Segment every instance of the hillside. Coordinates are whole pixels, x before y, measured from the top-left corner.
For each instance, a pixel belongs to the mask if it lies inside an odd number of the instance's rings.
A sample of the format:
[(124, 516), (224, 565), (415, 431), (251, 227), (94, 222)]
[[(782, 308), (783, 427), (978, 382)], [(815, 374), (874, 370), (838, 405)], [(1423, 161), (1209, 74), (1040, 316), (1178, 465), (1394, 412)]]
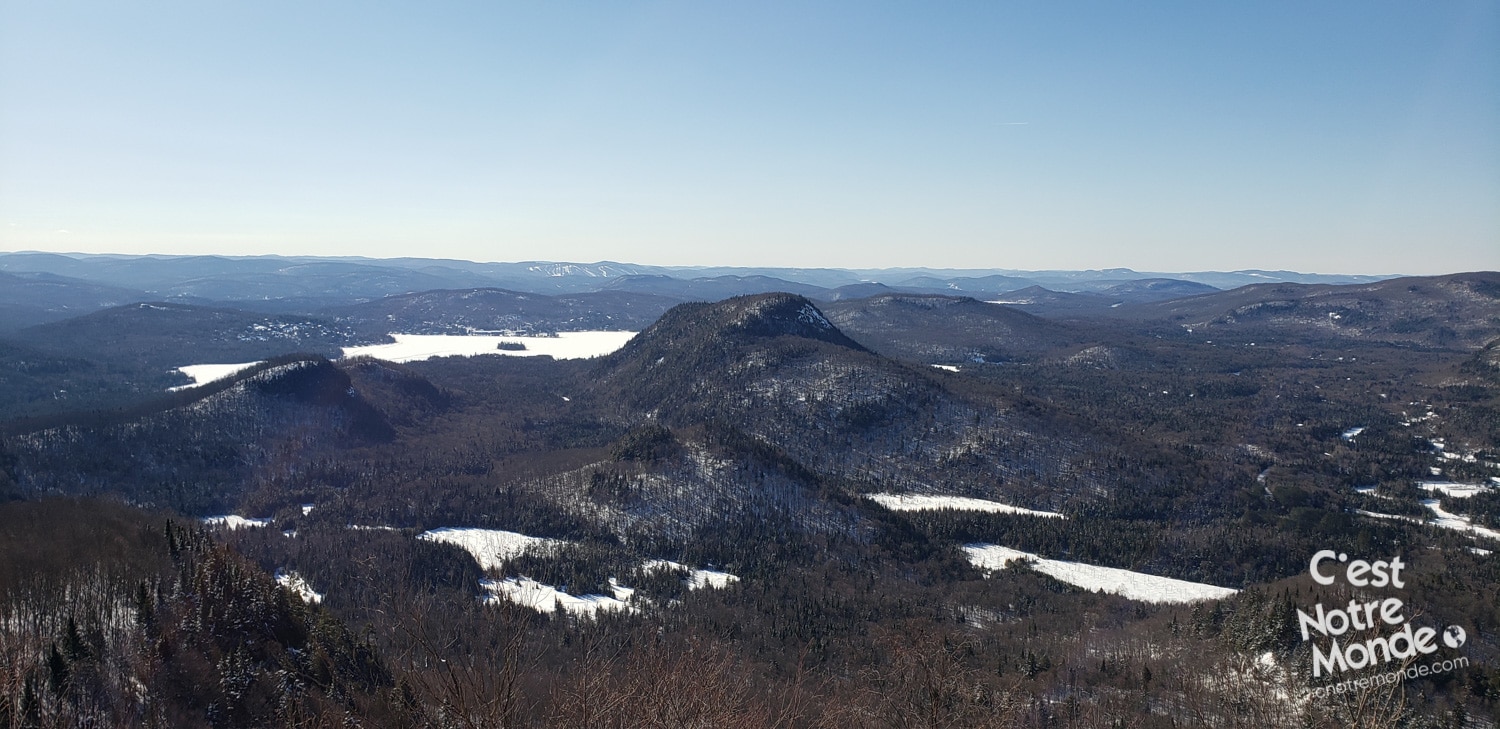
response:
[(882, 295), (871, 298), (833, 302), (823, 306), (831, 321), (843, 331), (875, 350), (892, 357), (930, 364), (949, 363), (998, 362), (1033, 359), (1075, 344), (1084, 337), (1077, 327), (1050, 322), (1016, 308), (982, 302), (973, 299), (936, 296)]
[(452, 291), (430, 291), (390, 296), (360, 304), (324, 309), (320, 314), (371, 337), (380, 337), (391, 332), (418, 334), (459, 334), (502, 331), (529, 334), (563, 331), (612, 330), (637, 331), (646, 327), (679, 300), (652, 294), (610, 291), (552, 296), (514, 292), (501, 289), (484, 288)]
[(18, 274), (0, 273), (0, 333), (84, 314), (101, 309), (149, 299), (145, 292), (46, 273), (30, 273)]
[[(1217, 726), (1355, 726), (1356, 704), (1292, 701), (1314, 684), (1295, 609), (1353, 600), (1346, 586), (1319, 587), (1307, 575), (1309, 555), (1326, 548), (1372, 559), (1402, 555), (1410, 578), (1400, 597), (1414, 626), (1460, 626), (1468, 641), (1439, 655), (1473, 660), (1447, 678), (1420, 678), (1367, 700), (1406, 698), (1405, 720), (1494, 715), (1500, 646), (1488, 626), (1500, 624), (1499, 495), (1500, 373), (1488, 349), (1331, 336), (1290, 319), (1247, 339), (1203, 334), (1157, 316), (1051, 319), (971, 298), (890, 293), (826, 303), (784, 292), (674, 305), (615, 353), (595, 359), (447, 357), (404, 363), (289, 356), (212, 385), (135, 400), (115, 409), (10, 423), (0, 446), (0, 494), (32, 503), (67, 494), (169, 508), (207, 521), (205, 539), (282, 581), (284, 598), (298, 593), (367, 639), (370, 660), (387, 667), (412, 726), (443, 726), (458, 705), (479, 725), (576, 725), (607, 704), (625, 726), (645, 725), (659, 706), (693, 706), (706, 725), (860, 726), (870, 716), (951, 726), (1098, 727), (1124, 716), (1144, 727), (1192, 725), (1209, 715)], [(365, 315), (458, 326), (496, 316), (572, 315), (559, 298), (481, 289), (395, 297)], [(1349, 286), (1317, 291), (1407, 313), (1469, 301), (1481, 318), (1492, 314), (1469, 278), (1446, 288), (1419, 279), (1356, 295)], [(90, 315), (219, 323), (202, 331), (209, 344), (264, 315), (140, 307)], [(7, 356), (17, 366), (85, 372), (93, 362), (16, 346)], [(50, 641), (66, 642), (66, 628), (35, 641), (33, 686), (46, 691)], [(355, 329), (353, 322), (321, 318), (329, 333)], [(24, 700), (24, 680), (10, 685), (12, 706)], [(85, 567), (104, 557), (68, 553)], [(348, 710), (386, 709), (381, 698)], [(713, 695), (712, 708), (683, 697)]]
[(1500, 336), (1500, 272), (1474, 272), (1435, 277), (1411, 277), (1357, 285), (1260, 284), (1224, 292), (1162, 302), (1118, 307), (1111, 315), (1137, 320), (1162, 320), (1212, 336), (1246, 337), (1260, 333), (1322, 337), (1468, 349), (1481, 347)]

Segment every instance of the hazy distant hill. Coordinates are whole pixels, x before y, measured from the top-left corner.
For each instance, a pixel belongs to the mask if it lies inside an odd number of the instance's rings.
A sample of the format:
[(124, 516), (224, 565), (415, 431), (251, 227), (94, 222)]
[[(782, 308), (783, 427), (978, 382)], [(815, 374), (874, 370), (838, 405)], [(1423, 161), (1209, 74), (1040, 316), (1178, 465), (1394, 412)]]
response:
[(1269, 332), (1285, 335), (1307, 335), (1449, 347), (1478, 348), (1500, 337), (1500, 272), (1476, 272), (1434, 277), (1410, 277), (1356, 285), (1259, 284), (1228, 291), (1155, 303), (1123, 306), (1109, 312), (1113, 315), (1140, 320), (1160, 319), (1220, 336)]
[(848, 286), (883, 285), (911, 293), (934, 293), (986, 297), (1038, 285), (1057, 292), (1104, 292), (1120, 301), (1137, 301), (1194, 293), (1189, 282), (1221, 288), (1260, 282), (1365, 283), (1382, 277), (1250, 271), (1167, 274), (1117, 269), (1070, 271), (900, 268), (864, 270), (758, 267), (666, 267), (604, 261), (592, 263), (530, 261), (505, 263), (481, 263), (451, 259), (332, 257), (131, 256), (35, 253), (0, 253), (0, 271), (15, 274), (49, 274), (147, 294), (144, 298), (204, 304), (223, 302), (267, 312), (300, 312), (367, 301), (387, 296), (441, 289), (499, 288), (520, 292), (556, 295), (613, 289), (673, 297), (682, 300), (719, 300), (737, 295), (785, 291), (822, 299), (842, 297), (828, 292)]
[(1030, 313), (1050, 317), (1097, 313), (1121, 303), (1117, 298), (1095, 293), (1071, 293), (1056, 291), (1039, 286), (1033, 286), (1009, 292), (988, 300), (992, 303), (1020, 308)]
[(147, 299), (149, 295), (142, 291), (101, 284), (51, 273), (30, 272), (14, 274), (0, 272), (0, 332), (76, 316), (109, 307)]
[(973, 299), (930, 295), (887, 294), (870, 298), (826, 303), (822, 308), (832, 322), (849, 335), (874, 350), (890, 356), (926, 363), (948, 363), (999, 362), (1037, 357), (1077, 342), (1082, 334), (1077, 327), (1052, 322), (1027, 313), (1023, 309), (982, 302)]
[(462, 334), (474, 331), (510, 331), (520, 333), (603, 330), (637, 331), (649, 325), (679, 300), (658, 295), (625, 291), (604, 291), (552, 296), (487, 288), (464, 290), (443, 290), (390, 296), (364, 303), (325, 309), (319, 313), (370, 336), (382, 336), (390, 332), (432, 334)]
[(162, 302), (142, 302), (95, 312), (88, 315), (31, 327), (12, 334), (12, 339), (39, 350), (100, 358), (109, 361), (136, 360), (174, 366), (199, 362), (228, 362), (247, 361), (292, 351), (335, 353), (338, 347), (352, 343), (353, 331), (322, 319), (285, 315), (264, 315), (232, 309), (204, 307)]
[(617, 278), (607, 284), (605, 290), (638, 292), (670, 297), (680, 301), (718, 301), (737, 296), (774, 292), (785, 292), (808, 296), (819, 296), (828, 292), (825, 288), (764, 276), (749, 276), (727, 275), (703, 278), (682, 279), (664, 275), (637, 275)]

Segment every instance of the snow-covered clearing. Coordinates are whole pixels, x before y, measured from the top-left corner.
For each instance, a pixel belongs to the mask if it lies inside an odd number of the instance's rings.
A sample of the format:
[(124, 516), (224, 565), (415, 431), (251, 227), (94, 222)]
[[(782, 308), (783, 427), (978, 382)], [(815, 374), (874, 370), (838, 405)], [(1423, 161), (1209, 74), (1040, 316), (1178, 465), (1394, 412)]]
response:
[(1034, 554), (989, 544), (971, 544), (964, 547), (971, 563), (983, 569), (999, 570), (1018, 560), (1029, 561), (1033, 569), (1063, 582), (1090, 590), (1114, 593), (1130, 599), (1154, 603), (1183, 603), (1224, 598), (1236, 594), (1237, 590), (1199, 583), (1145, 574), (1123, 569), (1096, 566), (1073, 562), (1043, 558)]
[(933, 364), (932, 367), (944, 370), (951, 372), (960, 372), (960, 368), (955, 365)]
[(1064, 518), (1061, 513), (1029, 509), (1008, 505), (1000, 502), (966, 497), (879, 493), (865, 495), (870, 499), (893, 511), (920, 511), (946, 509), (995, 513), (1007, 513), (1056, 518)]
[[(391, 333), (394, 343), (346, 347), (342, 350), (344, 358), (366, 356), (393, 362), (408, 362), (444, 356), (500, 355), (505, 356), (550, 356), (556, 359), (574, 359), (601, 356), (617, 350), (634, 336), (637, 332), (607, 331), (584, 331), (580, 332), (561, 332), (555, 337), (504, 336), (498, 335), (424, 335)], [(524, 344), (525, 350), (499, 349), (501, 343)]]
[[(524, 576), (514, 576), (498, 580), (486, 579), (479, 583), (489, 594), (485, 601), (492, 602), (503, 599), (543, 612), (552, 612), (559, 608), (571, 614), (592, 616), (599, 611), (635, 611), (635, 607), (629, 604), (636, 591), (611, 578), (609, 582), (613, 596), (591, 594), (572, 595), (557, 587), (545, 584)], [(447, 527), (427, 531), (417, 535), (418, 539), (455, 545), (470, 553), (484, 570), (498, 570), (509, 560), (529, 550), (551, 548), (567, 544), (564, 540), (534, 537), (514, 532), (477, 528)], [(645, 571), (674, 570), (684, 572), (689, 589), (723, 588), (740, 579), (736, 576), (722, 571), (706, 569), (694, 569), (686, 565), (665, 560), (648, 560), (641, 565)]]
[(1406, 521), (1411, 523), (1424, 524), (1424, 520), (1414, 517), (1399, 515), (1388, 514), (1359, 509), (1355, 513), (1365, 516), (1382, 519)]
[(1349, 441), (1356, 437), (1366, 429), (1365, 427), (1355, 427), (1345, 430), (1341, 435), (1343, 440)]
[(664, 570), (675, 570), (687, 573), (687, 583), (690, 590), (708, 588), (721, 589), (727, 587), (731, 583), (739, 581), (739, 577), (729, 573), (715, 570), (690, 568), (686, 565), (666, 560), (650, 560), (643, 564), (643, 569), (649, 572)]
[(1449, 482), (1424, 482), (1418, 485), (1424, 490), (1431, 492), (1439, 492), (1448, 497), (1459, 498), (1469, 498), (1475, 495), (1493, 490), (1490, 486), (1482, 484), (1464, 484)]
[(1492, 539), (1500, 540), (1500, 531), (1473, 524), (1469, 517), (1445, 511), (1437, 499), (1424, 500), (1422, 504), (1434, 513), (1436, 517), (1430, 523), (1439, 527), (1467, 532)]
[(629, 588), (616, 588), (616, 597), (597, 595), (572, 596), (553, 587), (524, 577), (499, 580), (482, 580), (480, 584), (490, 595), (485, 601), (491, 603), (506, 600), (545, 613), (550, 613), (559, 608), (571, 614), (592, 616), (601, 611), (631, 611), (631, 606), (618, 596)]
[(230, 377), (244, 370), (261, 363), (259, 362), (250, 362), (248, 363), (226, 364), (208, 364), (188, 365), (176, 368), (175, 371), (182, 373), (194, 381), (190, 384), (172, 387), (167, 391), (177, 391), (194, 387)]
[(307, 603), (322, 603), (324, 595), (313, 590), (308, 582), (296, 572), (279, 570), (275, 576), (277, 583), (301, 597)]
[(418, 534), (417, 539), (452, 544), (470, 553), (484, 570), (499, 569), (504, 562), (517, 556), (532, 548), (557, 546), (563, 543), (558, 540), (534, 537), (507, 531), (477, 528), (446, 527), (431, 530)]
[(235, 530), (243, 528), (264, 527), (272, 524), (272, 519), (268, 518), (256, 519), (243, 517), (236, 515), (221, 515), (202, 518), (202, 522), (208, 527), (223, 527), (231, 530)]

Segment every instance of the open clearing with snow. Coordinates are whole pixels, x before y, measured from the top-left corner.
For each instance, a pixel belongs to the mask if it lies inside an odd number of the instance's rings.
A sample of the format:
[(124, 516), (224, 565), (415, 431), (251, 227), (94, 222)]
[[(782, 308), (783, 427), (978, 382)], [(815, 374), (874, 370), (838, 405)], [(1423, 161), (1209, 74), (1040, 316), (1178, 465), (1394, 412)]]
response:
[(491, 594), (485, 601), (493, 603), (503, 599), (547, 614), (559, 609), (571, 614), (593, 616), (602, 610), (612, 612), (633, 610), (621, 596), (622, 592), (627, 599), (630, 591), (626, 588), (616, 588), (616, 597), (589, 594), (580, 596), (570, 595), (554, 587), (522, 577), (481, 581), (481, 587)]
[(272, 519), (268, 518), (259, 519), (247, 518), (236, 515), (208, 516), (201, 520), (204, 525), (210, 527), (221, 527), (233, 530), (244, 528), (263, 527), (272, 524)]
[[(1467, 516), (1450, 512), (1442, 508), (1440, 498), (1424, 499), (1420, 504), (1433, 513), (1434, 518), (1428, 519), (1388, 514), (1359, 509), (1355, 512), (1361, 515), (1374, 518), (1405, 521), (1459, 531), (1500, 541), (1500, 532), (1475, 523)], [(1478, 494), (1494, 490), (1490, 486), (1482, 484), (1465, 484), (1449, 482), (1425, 482), (1418, 485), (1424, 490), (1450, 498), (1470, 498)]]
[(182, 373), (193, 380), (192, 384), (177, 386), (168, 388), (169, 391), (177, 391), (202, 385), (232, 376), (239, 372), (259, 364), (259, 362), (251, 362), (247, 363), (225, 364), (209, 364), (189, 365), (178, 367), (175, 371)]
[(1114, 593), (1130, 599), (1154, 603), (1183, 603), (1224, 598), (1235, 594), (1237, 590), (1199, 583), (1145, 574), (1123, 569), (1102, 567), (1073, 562), (1043, 558), (1033, 554), (990, 544), (971, 544), (964, 547), (971, 563), (983, 569), (996, 570), (1001, 569), (1018, 560), (1029, 561), (1033, 569), (1063, 582), (1090, 590)]
[(1422, 489), (1431, 492), (1438, 492), (1448, 497), (1459, 498), (1469, 498), (1478, 494), (1494, 490), (1490, 486), (1482, 484), (1465, 484), (1449, 482), (1424, 482), (1419, 484)]
[[(391, 333), (396, 343), (369, 345), (342, 348), (344, 358), (366, 356), (393, 362), (408, 362), (444, 356), (500, 355), (505, 356), (550, 356), (556, 359), (574, 359), (596, 357), (611, 353), (620, 348), (637, 333), (626, 331), (583, 331), (579, 332), (561, 332), (555, 337), (536, 337), (489, 335), (424, 335)], [(524, 344), (525, 350), (499, 349), (501, 343)]]
[[(504, 599), (547, 614), (559, 609), (574, 615), (593, 616), (600, 611), (631, 611), (635, 609), (629, 602), (636, 591), (610, 578), (612, 596), (592, 594), (572, 595), (559, 588), (522, 576), (495, 580), (489, 579), (481, 580), (480, 585), (489, 595), (484, 599), (491, 603)], [(556, 547), (568, 543), (562, 540), (534, 537), (514, 532), (481, 528), (445, 527), (430, 530), (417, 535), (418, 539), (455, 545), (468, 551), (485, 571), (500, 570), (506, 561), (532, 549)], [(711, 569), (694, 569), (686, 565), (665, 560), (648, 560), (641, 565), (646, 571), (675, 570), (685, 573), (685, 580), (690, 590), (708, 588), (721, 589), (740, 579), (735, 575)]]
[(508, 560), (518, 556), (530, 549), (557, 546), (563, 543), (557, 540), (534, 537), (509, 531), (475, 528), (446, 527), (427, 531), (417, 535), (418, 539), (455, 545), (470, 553), (484, 570), (498, 569)]
[(739, 581), (738, 576), (725, 572), (706, 569), (695, 569), (683, 564), (666, 560), (649, 560), (642, 566), (647, 572), (654, 572), (664, 570), (675, 570), (687, 573), (687, 582), (689, 590), (708, 588), (721, 589), (727, 587), (730, 583)]
[(1000, 513), (1020, 514), (1054, 518), (1065, 518), (1061, 513), (1028, 509), (1009, 505), (999, 502), (967, 497), (876, 493), (865, 496), (892, 511), (922, 511), (946, 509)]
[(1438, 527), (1462, 531), (1500, 541), (1500, 531), (1493, 530), (1473, 523), (1469, 517), (1444, 510), (1437, 499), (1423, 500), (1422, 504), (1434, 513), (1436, 517), (1430, 523)]

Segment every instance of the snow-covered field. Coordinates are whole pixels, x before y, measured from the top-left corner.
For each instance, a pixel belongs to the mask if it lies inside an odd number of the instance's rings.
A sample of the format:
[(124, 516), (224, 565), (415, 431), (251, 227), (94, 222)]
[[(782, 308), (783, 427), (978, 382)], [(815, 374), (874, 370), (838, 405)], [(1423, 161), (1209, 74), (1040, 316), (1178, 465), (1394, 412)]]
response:
[(1500, 540), (1500, 531), (1493, 530), (1473, 523), (1469, 517), (1444, 510), (1437, 499), (1423, 500), (1422, 504), (1434, 513), (1435, 517), (1430, 523), (1439, 527), (1467, 532), (1492, 539)]
[(995, 545), (971, 544), (964, 547), (971, 563), (983, 569), (999, 570), (1018, 560), (1030, 560), (1033, 569), (1063, 582), (1090, 590), (1114, 593), (1130, 599), (1154, 603), (1183, 603), (1224, 598), (1235, 594), (1237, 590), (1141, 573), (1117, 568), (1102, 567), (1073, 562), (1043, 558), (1037, 555)]
[(1424, 520), (1414, 517), (1388, 514), (1359, 509), (1355, 513), (1365, 516), (1382, 519), (1406, 521), (1420, 524), (1425, 523)]
[[(533, 356), (547, 355), (557, 359), (573, 359), (595, 357), (611, 353), (623, 346), (637, 332), (607, 331), (586, 331), (582, 332), (561, 332), (555, 337), (536, 337), (485, 335), (424, 335), (391, 333), (396, 343), (369, 345), (343, 348), (343, 357), (367, 356), (394, 362), (407, 362), (443, 356), (473, 356), (478, 355)], [(501, 343), (518, 343), (526, 345), (524, 350), (498, 349)]]
[(322, 603), (324, 595), (313, 590), (308, 582), (296, 572), (290, 571), (278, 571), (275, 576), (277, 583), (298, 595), (307, 603)]
[(202, 522), (208, 527), (222, 527), (232, 530), (255, 527), (264, 527), (272, 524), (272, 519), (268, 518), (259, 519), (247, 518), (236, 515), (223, 515), (202, 518)]
[(259, 364), (259, 362), (251, 362), (247, 363), (227, 364), (209, 364), (189, 365), (178, 367), (175, 371), (182, 373), (193, 380), (192, 384), (178, 386), (169, 388), (169, 391), (176, 391), (198, 386), (229, 377), (241, 371)]
[(1045, 517), (1064, 518), (1061, 513), (1028, 509), (1009, 505), (999, 502), (966, 497), (877, 493), (865, 495), (870, 499), (893, 511), (917, 511), (947, 509), (1001, 513), (1021, 514)]
[[(1355, 510), (1360, 515), (1383, 519), (1400, 520), (1466, 532), (1474, 535), (1500, 540), (1500, 531), (1477, 525), (1467, 516), (1450, 512), (1442, 508), (1440, 499), (1424, 499), (1421, 504), (1434, 514), (1434, 518), (1427, 520), (1411, 517), (1387, 514), (1363, 510)], [(1486, 484), (1465, 484), (1449, 482), (1424, 482), (1418, 485), (1424, 490), (1451, 498), (1468, 498), (1494, 489)]]
[(557, 540), (534, 537), (509, 531), (475, 528), (446, 527), (431, 530), (418, 534), (417, 539), (452, 544), (470, 553), (484, 570), (499, 569), (504, 562), (515, 557), (532, 548), (556, 546), (562, 543)]
[[(571, 614), (591, 616), (600, 611), (631, 611), (637, 608), (629, 603), (636, 590), (619, 584), (614, 578), (610, 580), (612, 596), (590, 594), (572, 595), (554, 586), (542, 583), (524, 576), (514, 576), (498, 580), (486, 579), (481, 581), (481, 587), (489, 593), (485, 600), (491, 602), (503, 599), (543, 612), (550, 612), (561, 609)], [(505, 562), (531, 549), (556, 547), (568, 543), (562, 540), (536, 537), (503, 530), (460, 527), (445, 527), (430, 530), (417, 535), (418, 539), (455, 545), (470, 553), (484, 570), (499, 570)], [(687, 565), (665, 560), (649, 560), (642, 564), (646, 571), (675, 570), (683, 572), (689, 589), (723, 588), (740, 579), (736, 576), (722, 571), (692, 568)]]
[(730, 583), (739, 581), (738, 576), (722, 571), (703, 569), (693, 569), (683, 564), (665, 560), (649, 560), (642, 566), (646, 571), (651, 572), (663, 570), (675, 570), (687, 573), (687, 583), (690, 590), (708, 588), (721, 589), (727, 587)]
[(601, 611), (628, 611), (633, 609), (626, 601), (630, 591), (626, 588), (616, 588), (616, 596), (590, 595), (574, 596), (561, 591), (554, 587), (523, 577), (500, 580), (483, 580), (480, 585), (491, 594), (485, 601), (493, 603), (503, 599), (545, 613), (550, 613), (559, 608), (571, 614), (592, 616)]
[(1457, 498), (1469, 498), (1478, 494), (1493, 490), (1490, 486), (1482, 484), (1464, 484), (1449, 482), (1424, 482), (1419, 484), (1422, 489), (1431, 492), (1439, 492), (1445, 496)]

